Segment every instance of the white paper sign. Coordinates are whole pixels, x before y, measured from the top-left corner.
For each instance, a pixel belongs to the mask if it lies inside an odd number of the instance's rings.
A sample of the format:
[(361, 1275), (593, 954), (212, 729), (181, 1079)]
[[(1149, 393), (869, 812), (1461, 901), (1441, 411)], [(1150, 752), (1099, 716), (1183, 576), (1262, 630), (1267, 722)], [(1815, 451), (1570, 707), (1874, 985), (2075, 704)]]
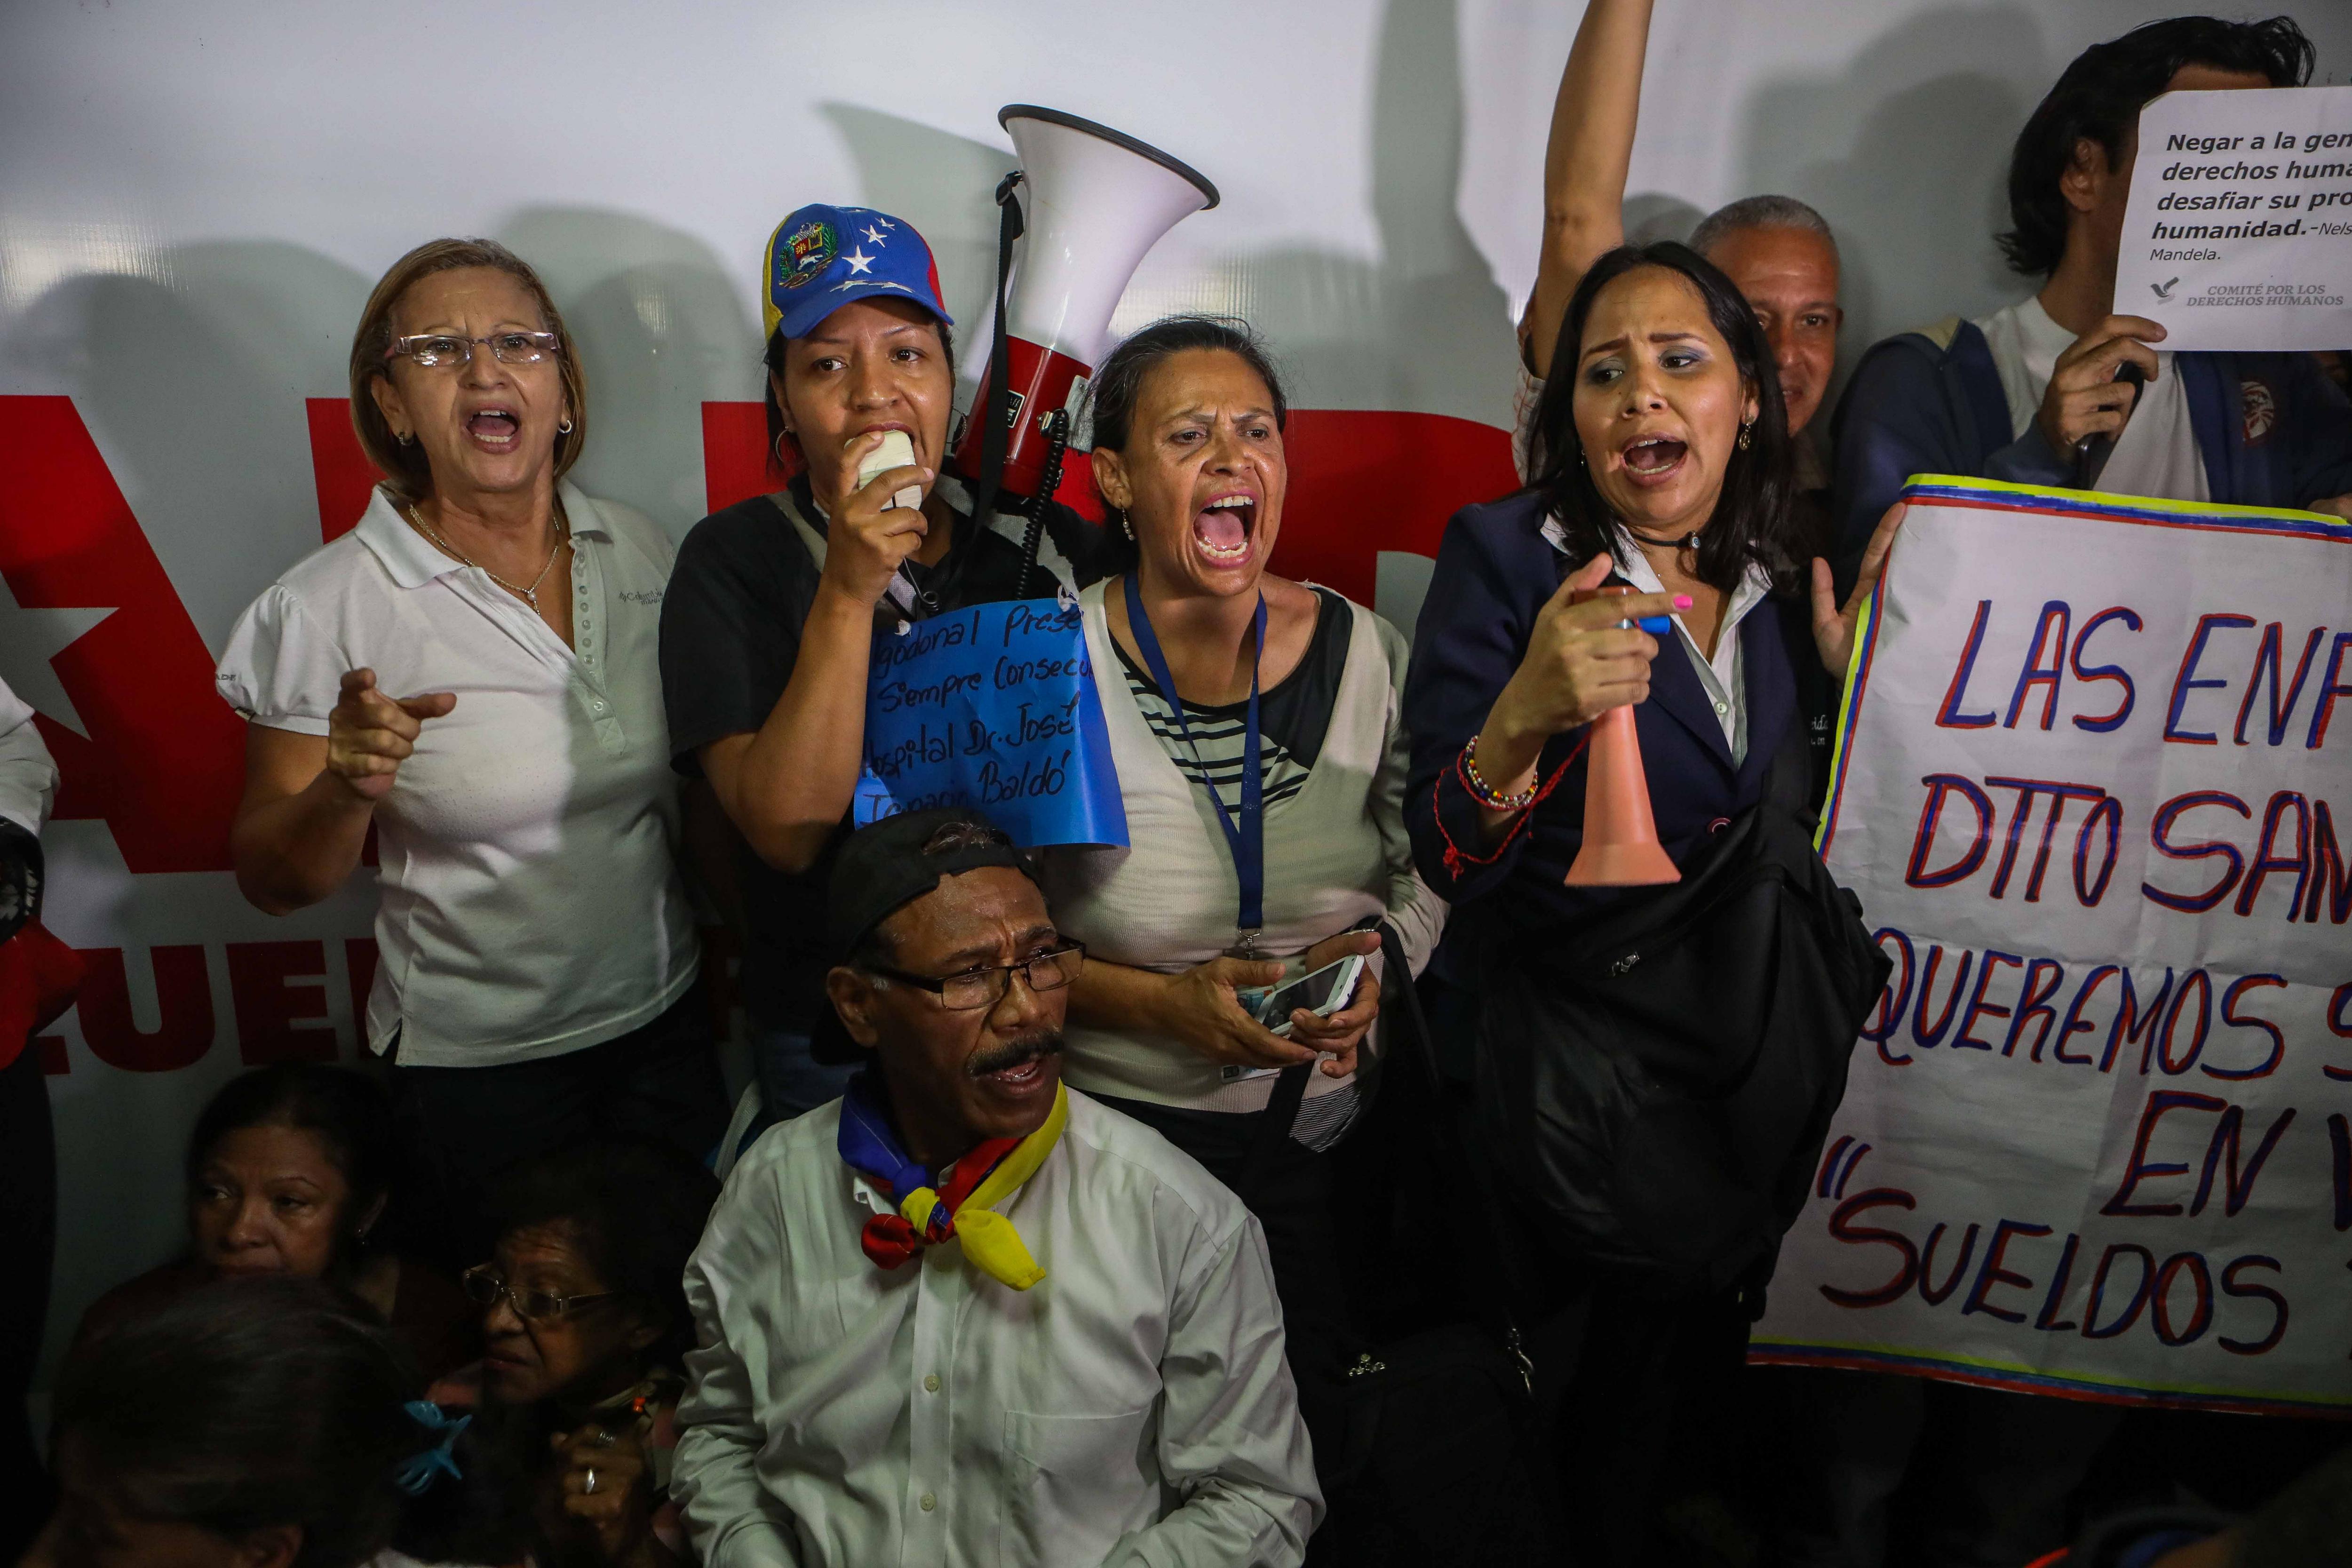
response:
[(1750, 1354), (1760, 1362), (1871, 1368), (2095, 1398), (2275, 1411), (2352, 1405), (2352, 525), (2310, 514), (2176, 503), (1930, 478), (1913, 480), (1912, 501), (1851, 674), (1822, 847), (1895, 966), (1860, 1041), (1806, 1208), (1788, 1237)]
[(2162, 323), (2168, 334), (2161, 346), (2173, 351), (2290, 351), (2352, 349), (2352, 86), (2322, 88), (2172, 92), (2144, 108), (2117, 270), (2114, 309)]

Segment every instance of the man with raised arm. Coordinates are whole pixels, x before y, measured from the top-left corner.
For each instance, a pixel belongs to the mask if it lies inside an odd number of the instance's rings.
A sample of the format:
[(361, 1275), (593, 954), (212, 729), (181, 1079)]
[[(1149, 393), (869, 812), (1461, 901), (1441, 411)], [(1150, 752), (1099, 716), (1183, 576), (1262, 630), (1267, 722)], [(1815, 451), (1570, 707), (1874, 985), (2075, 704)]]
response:
[[(1654, 0), (1589, 0), (1558, 90), (1546, 150), (1544, 227), (1538, 278), (1521, 318), (1519, 332), (1524, 367), (1538, 380), (1549, 375), (1560, 323), (1579, 283), (1598, 257), (1626, 242), (1622, 209), (1638, 117), (1640, 91)], [(1806, 432), (1831, 385), (1842, 319), (1840, 253), (1826, 219), (1792, 195), (1765, 195), (1738, 198), (1707, 216), (1691, 235), (1689, 245), (1727, 275), (1752, 307), (1773, 352), (1791, 435)], [(1805, 552), (1827, 552), (1829, 468), (1816, 439), (1807, 436), (1797, 443), (1799, 513)]]
[(838, 1022), (873, 1058), (843, 1099), (769, 1131), (735, 1170), (687, 1275), (698, 1332), (672, 1487), (708, 1568), (862, 1568), (868, 1564), (1297, 1564), (1322, 1509), (1261, 1231), (1237, 1199), (1160, 1136), (1061, 1084), (1058, 1056), (1066, 997), (1084, 954), (1056, 931), (1026, 858), (975, 813), (945, 808), (893, 817), (850, 837), (830, 878), (826, 925), (845, 960), (826, 978)]
[(2042, 282), (2035, 293), (1979, 321), (1951, 320), (1875, 344), (1859, 364), (1834, 416), (1837, 561), (1850, 572), (1877, 520), (1913, 473), (1939, 473), (2196, 501), (2352, 511), (2352, 410), (2312, 354), (2163, 352), (2160, 324), (2120, 310), (2114, 290), (2142, 107), (2163, 92), (2301, 86), (2312, 74), (2315, 47), (2288, 16), (2247, 23), (2184, 16), (2147, 24), (2084, 52), (2065, 70), (2019, 133), (2008, 178), (2012, 227), (2000, 240), (2014, 271)]
[[(2113, 295), (2141, 108), (2163, 92), (2301, 85), (2312, 72), (2313, 47), (2289, 17), (2245, 23), (2188, 16), (2147, 24), (2078, 56), (2031, 116), (2014, 145), (2008, 184), (2012, 226), (2000, 241), (2016, 272), (2042, 280), (2037, 292), (1974, 322), (1956, 319), (1875, 344), (1862, 360), (1834, 416), (1839, 565), (1851, 573), (1873, 523), (1914, 473), (1938, 473), (2195, 501), (2267, 506), (2352, 506), (2352, 409), (2309, 354), (2162, 353), (2159, 324), (2115, 310)], [(1771, 1557), (1794, 1568), (1868, 1568), (1893, 1560), (1935, 1568), (2024, 1563), (2063, 1544), (2074, 1497), (2121, 1418), (2119, 1406), (1891, 1373), (1790, 1368), (1773, 1386), (1787, 1484), (1774, 1489)], [(1896, 1495), (1915, 1491), (1906, 1540), (1895, 1539)]]

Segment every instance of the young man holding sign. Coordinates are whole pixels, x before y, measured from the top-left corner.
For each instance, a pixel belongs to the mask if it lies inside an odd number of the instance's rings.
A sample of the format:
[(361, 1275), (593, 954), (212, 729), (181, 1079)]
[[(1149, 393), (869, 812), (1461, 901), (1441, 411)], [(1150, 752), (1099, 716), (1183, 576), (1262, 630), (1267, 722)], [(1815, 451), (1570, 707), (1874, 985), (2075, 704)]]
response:
[(1840, 553), (1851, 570), (1875, 523), (1912, 474), (1928, 472), (2226, 504), (2314, 508), (2352, 516), (2352, 410), (2309, 354), (2162, 353), (2163, 327), (2116, 310), (2113, 300), (2141, 108), (2163, 92), (2301, 86), (2313, 70), (2314, 47), (2289, 17), (2244, 24), (2189, 16), (2147, 25), (2086, 51), (2068, 68), (2023, 128), (2012, 155), (2009, 184), (2013, 227), (2000, 241), (2015, 270), (2045, 279), (2038, 293), (1978, 321), (1950, 321), (1880, 342), (1863, 359), (1836, 417), (1835, 505)]
[[(2352, 510), (2352, 409), (2309, 354), (2164, 352), (2161, 325), (2116, 310), (2115, 289), (2141, 108), (2164, 92), (2299, 86), (2312, 72), (2314, 47), (2288, 17), (2251, 24), (2188, 16), (2148, 25), (2087, 51), (2068, 68), (2021, 131), (2010, 165), (2011, 230), (2000, 242), (2018, 272), (2043, 279), (2037, 293), (1978, 321), (1950, 321), (1878, 343), (1863, 361), (1836, 417), (1836, 512), (1843, 564), (1850, 572), (1874, 525), (1914, 474), (1936, 473), (2200, 502)], [(2063, 1540), (2069, 1500), (2117, 1419), (2116, 1406), (1905, 1375), (1805, 1369), (1783, 1387), (1795, 1405), (1785, 1426), (1797, 1460), (1775, 1524), (1779, 1557), (1792, 1563), (1877, 1563), (1888, 1555), (1891, 1501), (1927, 1452), (1923, 1433), (1948, 1446), (1914, 1521), (1907, 1560), (1944, 1565), (2022, 1562)]]

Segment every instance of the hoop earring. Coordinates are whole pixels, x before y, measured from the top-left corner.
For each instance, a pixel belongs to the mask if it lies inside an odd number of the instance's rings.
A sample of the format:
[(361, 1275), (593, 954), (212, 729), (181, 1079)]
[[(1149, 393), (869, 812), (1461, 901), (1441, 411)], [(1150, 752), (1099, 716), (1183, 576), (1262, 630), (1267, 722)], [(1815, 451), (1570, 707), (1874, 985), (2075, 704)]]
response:
[(1737, 444), (1738, 450), (1745, 451), (1750, 447), (1752, 421), (1742, 424)]
[(782, 468), (790, 465), (783, 449), (783, 443), (794, 434), (788, 428), (780, 433), (772, 445), (772, 456), (775, 466)]
[(559, 423), (558, 429), (559, 435), (568, 436), (574, 429), (574, 422), (568, 416)]

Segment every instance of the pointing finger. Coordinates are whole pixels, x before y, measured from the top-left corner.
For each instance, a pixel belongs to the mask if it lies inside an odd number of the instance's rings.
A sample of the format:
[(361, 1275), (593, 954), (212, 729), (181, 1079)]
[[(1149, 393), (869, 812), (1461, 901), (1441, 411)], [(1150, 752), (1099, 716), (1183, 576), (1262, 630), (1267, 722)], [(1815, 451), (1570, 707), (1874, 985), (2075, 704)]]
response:
[(349, 694), (343, 705), (365, 722), (376, 724), (394, 724), (401, 721), (404, 713), (404, 703), (377, 687)]
[(1687, 595), (1661, 592), (1647, 594), (1607, 595), (1570, 606), (1564, 614), (1568, 625), (1580, 628), (1591, 629), (1612, 626), (1621, 622), (1662, 618), (1693, 608), (1693, 600)]
[(456, 694), (448, 692), (436, 692), (418, 695), (397, 700), (396, 706), (411, 717), (419, 721), (442, 717), (452, 711), (457, 704)]

